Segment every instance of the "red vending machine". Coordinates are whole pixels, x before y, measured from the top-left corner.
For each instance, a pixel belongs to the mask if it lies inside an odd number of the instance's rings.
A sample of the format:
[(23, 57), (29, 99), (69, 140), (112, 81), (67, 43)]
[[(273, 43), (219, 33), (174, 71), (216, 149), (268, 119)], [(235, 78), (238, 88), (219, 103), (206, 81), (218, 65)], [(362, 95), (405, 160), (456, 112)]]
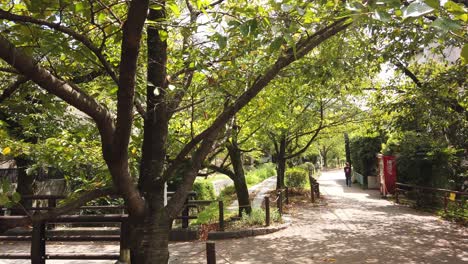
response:
[(389, 193), (393, 194), (395, 189), (396, 183), (396, 160), (394, 156), (387, 156), (380, 154), (378, 154), (379, 177), (380, 179), (380, 189), (382, 196), (386, 196)]

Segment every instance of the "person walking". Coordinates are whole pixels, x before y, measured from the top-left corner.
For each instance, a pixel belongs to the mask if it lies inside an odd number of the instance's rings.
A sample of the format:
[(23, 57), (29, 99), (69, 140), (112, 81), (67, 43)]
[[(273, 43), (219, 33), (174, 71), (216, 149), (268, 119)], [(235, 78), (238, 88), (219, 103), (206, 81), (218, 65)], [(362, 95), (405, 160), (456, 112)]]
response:
[(344, 168), (344, 171), (346, 179), (346, 186), (351, 187), (351, 166), (349, 162), (346, 162), (346, 164)]

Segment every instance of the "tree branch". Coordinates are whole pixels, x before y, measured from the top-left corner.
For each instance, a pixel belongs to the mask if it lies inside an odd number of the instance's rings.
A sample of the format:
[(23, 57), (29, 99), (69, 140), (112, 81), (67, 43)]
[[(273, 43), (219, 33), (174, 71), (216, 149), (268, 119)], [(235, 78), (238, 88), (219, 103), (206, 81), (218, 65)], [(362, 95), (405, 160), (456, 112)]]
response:
[(85, 93), (78, 88), (56, 77), (33, 61), (32, 57), (28, 56), (18, 49), (0, 34), (0, 57), (10, 65), (16, 69), (19, 73), (30, 79), (44, 89), (60, 98), (89, 116), (96, 122), (101, 134), (103, 142), (111, 139), (114, 128), (111, 116), (107, 109), (97, 102), (96, 100)]
[(341, 31), (347, 28), (350, 24), (344, 23), (345, 19), (338, 20), (330, 25), (325, 27), (306, 39), (299, 42), (296, 53), (293, 52), (292, 48), (285, 54), (278, 58), (276, 62), (261, 75), (258, 76), (252, 86), (248, 89), (230, 106), (225, 109), (214, 121), (211, 126), (196, 136), (187, 144), (184, 147), (177, 156), (176, 160), (183, 160), (188, 153), (201, 141), (214, 130), (225, 124), (227, 120), (231, 118), (266, 86), (281, 70), (289, 65), (293, 62), (303, 57), (314, 48), (324, 41)]
[(0, 19), (5, 19), (11, 21), (17, 22), (30, 23), (38, 25), (46, 26), (57, 31), (64, 33), (72, 37), (81, 43), (94, 53), (101, 63), (106, 71), (114, 81), (118, 85), (118, 79), (110, 64), (102, 53), (100, 49), (93, 44), (92, 41), (85, 36), (69, 28), (65, 27), (58, 23), (54, 23), (44, 20), (33, 18), (32, 17), (13, 14), (7, 11), (0, 9)]
[(22, 84), (26, 83), (29, 79), (23, 76), (20, 76), (17, 80), (3, 91), (3, 92), (0, 96), (0, 104), (6, 99), (8, 98), (19, 89)]

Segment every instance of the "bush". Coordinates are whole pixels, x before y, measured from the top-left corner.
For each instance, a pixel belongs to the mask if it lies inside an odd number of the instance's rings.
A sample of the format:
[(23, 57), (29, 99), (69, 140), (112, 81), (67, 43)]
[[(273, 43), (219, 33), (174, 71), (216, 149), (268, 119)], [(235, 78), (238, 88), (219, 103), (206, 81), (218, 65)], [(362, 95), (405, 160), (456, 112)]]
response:
[(350, 144), (350, 150), (352, 165), (355, 171), (365, 176), (376, 175), (377, 171), (377, 162), (376, 155), (380, 152), (381, 148), (381, 137), (377, 136), (367, 136), (363, 137), (356, 137), (351, 139)]
[(258, 208), (254, 208), (251, 213), (250, 215), (246, 214), (243, 214), (241, 220), (240, 219), (240, 224), (243, 226), (247, 226), (264, 225), (265, 223), (265, 213), (262, 209)]
[(196, 196), (198, 200), (213, 200), (216, 198), (214, 190), (214, 188), (211, 182), (199, 181), (198, 181), (194, 183), (193, 188), (193, 192), (194, 190), (197, 194), (197, 196)]
[(230, 186), (226, 186), (223, 190), (222, 189), (218, 197), (218, 199), (223, 199), (223, 197), (235, 196), (236, 194), (235, 186), (233, 185), (228, 185)]
[[(265, 220), (266, 214), (264, 210), (260, 208), (254, 208), (251, 213), (250, 215), (246, 214), (243, 214), (241, 220), (236, 225), (244, 227), (247, 226), (254, 226), (265, 225)], [(271, 208), (270, 214), (270, 218), (271, 222), (281, 222), (281, 215), (280, 215), (278, 210), (273, 208)]]
[(273, 163), (265, 163), (254, 169), (246, 173), (246, 180), (248, 185), (253, 185), (263, 181), (264, 180), (268, 178), (276, 175), (276, 171), (275, 166)]
[(286, 185), (289, 187), (296, 187), (301, 188), (305, 187), (308, 180), (308, 172), (306, 169), (299, 167), (295, 167), (293, 168), (287, 169), (285, 175)]
[(397, 171), (398, 181), (405, 183), (442, 188), (452, 188), (457, 189), (462, 183), (460, 175), (456, 168), (458, 163), (457, 158), (457, 151), (442, 140), (437, 140), (426, 134), (409, 131), (400, 134), (392, 135), (384, 146), (383, 153), (397, 156)]

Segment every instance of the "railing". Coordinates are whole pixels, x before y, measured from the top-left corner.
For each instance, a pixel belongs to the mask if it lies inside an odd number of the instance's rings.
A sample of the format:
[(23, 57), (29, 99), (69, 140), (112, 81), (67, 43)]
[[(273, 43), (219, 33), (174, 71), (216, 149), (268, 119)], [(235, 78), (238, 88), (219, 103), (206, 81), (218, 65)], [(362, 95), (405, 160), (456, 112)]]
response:
[[(127, 221), (128, 215), (122, 213), (115, 215), (110, 214), (106, 215), (64, 215), (51, 220), (33, 224), (32, 235), (16, 235), (0, 236), (0, 241), (31, 241), (31, 254), (18, 254), (0, 253), (0, 259), (31, 259), (32, 263), (43, 264), (46, 259), (122, 259), (128, 257), (128, 226)], [(120, 254), (45, 254), (46, 241), (120, 241)], [(88, 223), (86, 224), (94, 223), (103, 224), (120, 223), (120, 235), (89, 235), (57, 236), (59, 235), (47, 236), (46, 227), (58, 223)], [(64, 196), (52, 195), (31, 195), (22, 197), (25, 199), (40, 200), (48, 200), (48, 207), (25, 208), (29, 211), (48, 210), (54, 209), (57, 204), (57, 200), (66, 198)], [(197, 207), (201, 205), (207, 205), (217, 201), (197, 200), (188, 200), (184, 207), (182, 216), (175, 217), (182, 220), (188, 228), (188, 219), (197, 219), (197, 216), (189, 215), (189, 210), (185, 210), (186, 208)], [(75, 210), (100, 210), (115, 209), (124, 210), (123, 206), (120, 205), (116, 206), (81, 206)], [(23, 221), (30, 216), (0, 216), (0, 223), (5, 223), (9, 221)], [(218, 200), (219, 212), (219, 227), (220, 231), (224, 231), (224, 223), (223, 202)], [(188, 195), (194, 198), (196, 193), (192, 192)]]
[[(38, 264), (45, 264), (46, 259), (111, 259), (124, 261), (123, 258), (128, 257), (128, 253), (129, 247), (128, 242), (129, 230), (127, 221), (128, 215), (63, 215), (51, 220), (34, 223), (33, 226), (32, 235), (28, 236), (0, 236), (0, 240), (7, 241), (31, 241), (31, 250), (29, 254), (0, 253), (0, 259), (31, 259), (31, 263)], [(46, 241), (120, 241), (120, 254), (65, 254), (61, 253), (57, 254), (46, 254)], [(46, 230), (46, 225), (51, 223), (120, 223), (120, 235), (107, 235), (65, 236), (48, 236)], [(0, 216), (0, 220), (5, 221), (21, 221), (29, 216)]]
[(361, 186), (364, 186), (365, 184), (364, 176), (360, 174), (353, 170), (352, 172), (354, 176), (354, 177)]
[[(468, 209), (466, 208), (467, 202), (468, 192), (453, 191), (451, 190), (436, 188), (420, 186), (410, 184), (396, 183), (395, 196), (396, 203), (401, 203), (403, 199), (407, 203), (411, 203), (417, 207), (420, 207), (435, 210), (443, 209), (445, 216), (452, 215), (465, 221), (468, 220)], [(455, 209), (449, 212), (450, 207)]]

